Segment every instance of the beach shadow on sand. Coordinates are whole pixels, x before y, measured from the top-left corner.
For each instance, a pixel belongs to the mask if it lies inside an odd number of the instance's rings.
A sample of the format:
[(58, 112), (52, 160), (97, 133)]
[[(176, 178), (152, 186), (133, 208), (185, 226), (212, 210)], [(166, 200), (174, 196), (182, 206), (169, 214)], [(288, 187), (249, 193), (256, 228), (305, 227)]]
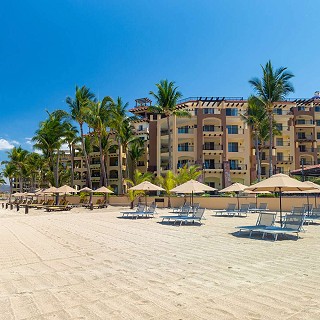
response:
[(174, 221), (159, 221), (156, 223), (163, 225), (177, 227), (198, 227), (202, 226), (202, 224), (197, 222), (193, 223), (184, 223), (180, 225), (180, 223), (174, 223)]
[(300, 239), (301, 241), (302, 237), (301, 239), (300, 235), (298, 239), (295, 235), (283, 235), (279, 234), (277, 240), (278, 241), (274, 241), (274, 240), (273, 236), (265, 236), (264, 240), (263, 238), (262, 240), (262, 234), (258, 232), (253, 232), (250, 238), (249, 233), (250, 232), (242, 232), (236, 231), (234, 232), (228, 233), (231, 235), (238, 238), (244, 238), (252, 240), (269, 241), (274, 242), (280, 241), (296, 241)]

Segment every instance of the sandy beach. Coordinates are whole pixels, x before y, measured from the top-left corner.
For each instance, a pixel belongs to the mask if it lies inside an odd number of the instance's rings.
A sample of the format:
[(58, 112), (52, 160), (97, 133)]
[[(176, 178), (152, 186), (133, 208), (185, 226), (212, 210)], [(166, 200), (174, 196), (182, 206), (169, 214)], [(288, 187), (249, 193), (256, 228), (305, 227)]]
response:
[[(119, 213), (124, 208), (110, 207), (106, 209), (95, 210), (75, 209), (69, 212), (51, 213), (33, 210), (26, 216), (23, 210), (19, 212), (0, 209), (0, 319), (6, 320), (15, 319), (195, 319), (320, 319), (320, 244), (320, 225), (305, 226), (306, 231), (299, 240), (264, 241), (257, 237), (251, 238), (234, 236), (235, 226), (255, 224), (256, 214), (245, 218), (214, 217), (211, 210), (206, 211), (204, 224), (200, 226), (174, 226), (161, 224), (159, 217), (152, 219), (121, 219)], [(159, 215), (165, 214), (167, 209), (158, 209)]]

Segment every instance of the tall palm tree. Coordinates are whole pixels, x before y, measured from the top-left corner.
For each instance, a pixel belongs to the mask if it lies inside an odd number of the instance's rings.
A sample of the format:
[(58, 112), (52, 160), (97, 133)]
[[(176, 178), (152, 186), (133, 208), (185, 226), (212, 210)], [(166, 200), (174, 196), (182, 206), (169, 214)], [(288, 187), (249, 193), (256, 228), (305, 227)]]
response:
[(85, 140), (83, 130), (83, 125), (86, 121), (86, 107), (89, 101), (95, 101), (95, 96), (90, 90), (90, 89), (85, 86), (80, 87), (76, 86), (75, 98), (67, 97), (65, 102), (69, 105), (70, 111), (70, 115), (72, 119), (76, 121), (79, 125), (82, 144), (82, 149), (86, 164), (87, 170), (87, 186), (92, 188), (91, 173), (88, 156), (85, 146)]
[(179, 90), (178, 92), (178, 87), (175, 87), (175, 82), (170, 82), (167, 80), (162, 80), (156, 84), (157, 92), (150, 91), (150, 95), (152, 95), (156, 100), (156, 105), (149, 108), (151, 112), (154, 112), (165, 116), (166, 117), (168, 133), (169, 160), (169, 170), (173, 170), (172, 157), (172, 139), (170, 123), (170, 116), (185, 117), (191, 117), (190, 113), (186, 111), (180, 110), (176, 107), (178, 100), (183, 96)]
[(35, 132), (35, 136), (31, 139), (35, 142), (34, 148), (42, 151), (45, 157), (49, 159), (50, 168), (53, 174), (54, 185), (57, 187), (59, 186), (59, 173), (60, 155), (60, 151), (63, 141), (66, 132), (70, 124), (64, 120), (64, 114), (58, 110), (51, 113), (48, 112), (48, 118), (40, 123), (40, 128)]
[(261, 179), (261, 163), (259, 145), (259, 140), (261, 140), (261, 128), (267, 124), (268, 126), (268, 116), (265, 108), (261, 101), (254, 96), (250, 96), (248, 100), (248, 106), (244, 114), (240, 115), (247, 125), (251, 127), (254, 139), (255, 150), (255, 154), (257, 166), (257, 176), (259, 182)]
[(110, 125), (111, 130), (115, 132), (118, 145), (119, 155), (119, 176), (120, 184), (119, 193), (123, 195), (123, 188), (124, 176), (122, 168), (123, 168), (123, 164), (122, 153), (125, 151), (123, 147), (126, 143), (127, 139), (129, 120), (126, 114), (128, 105), (128, 103), (123, 103), (121, 97), (118, 97), (116, 101), (112, 104), (111, 108)]
[(251, 79), (249, 82), (253, 88), (257, 95), (257, 97), (265, 107), (268, 114), (269, 122), (269, 176), (273, 175), (273, 163), (272, 159), (273, 139), (273, 109), (276, 102), (284, 100), (288, 94), (294, 92), (294, 88), (289, 80), (295, 76), (292, 73), (288, 71), (286, 67), (281, 67), (275, 70), (274, 69), (270, 60), (264, 65), (266, 66), (261, 66), (263, 75), (261, 79), (256, 77)]
[(25, 170), (26, 163), (29, 152), (28, 151), (23, 149), (22, 149), (20, 145), (19, 147), (14, 147), (11, 151), (7, 152), (9, 160), (10, 161), (6, 161), (2, 162), (5, 164), (9, 164), (10, 163), (16, 168), (19, 179), (19, 191), (23, 193), (23, 178)]
[(145, 151), (144, 141), (139, 138), (136, 139), (135, 139), (129, 144), (129, 148), (128, 152), (132, 162), (132, 175), (134, 171), (137, 170), (137, 164), (140, 158), (144, 155)]
[(111, 97), (107, 96), (101, 101), (95, 102), (91, 101), (88, 106), (85, 110), (88, 125), (93, 129), (93, 134), (97, 137), (98, 141), (99, 148), (100, 154), (100, 173), (101, 171), (100, 180), (100, 186), (107, 186), (107, 179), (105, 161), (105, 154), (103, 151), (103, 147), (102, 138), (107, 134), (106, 129), (110, 121), (111, 107), (114, 103)]
[(80, 142), (81, 139), (78, 136), (78, 131), (76, 127), (75, 127), (70, 123), (68, 123), (66, 127), (65, 135), (64, 140), (68, 145), (69, 150), (70, 154), (71, 165), (70, 180), (70, 184), (73, 189), (74, 186), (74, 148), (77, 142)]
[(177, 186), (188, 181), (192, 179), (195, 180), (197, 180), (200, 175), (202, 174), (201, 167), (197, 165), (192, 165), (188, 167), (187, 165), (184, 165), (179, 171), (176, 177)]

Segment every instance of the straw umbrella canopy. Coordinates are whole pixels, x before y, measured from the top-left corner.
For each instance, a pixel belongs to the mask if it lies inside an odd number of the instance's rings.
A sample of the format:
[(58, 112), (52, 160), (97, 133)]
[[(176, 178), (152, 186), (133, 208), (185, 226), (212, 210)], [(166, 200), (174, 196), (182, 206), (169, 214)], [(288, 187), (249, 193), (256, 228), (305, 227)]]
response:
[(61, 193), (67, 194), (68, 193), (77, 193), (79, 192), (75, 189), (67, 185), (64, 185), (62, 186), (58, 188), (57, 188), (56, 192)]
[(44, 190), (43, 192), (46, 193), (57, 193), (58, 192), (56, 187), (53, 186), (49, 188)]
[(204, 184), (199, 182), (195, 180), (190, 180), (170, 190), (170, 192), (186, 194), (191, 194), (192, 202), (191, 200), (191, 205), (193, 205), (193, 195), (199, 193), (203, 193), (207, 191), (216, 191), (217, 189)]
[[(155, 185), (148, 181), (143, 181), (143, 182), (139, 184), (128, 189), (128, 190), (137, 191), (165, 191), (165, 189), (156, 185)], [(147, 198), (145, 193), (145, 202), (147, 206)]]
[(93, 191), (95, 192), (106, 193), (106, 194), (109, 193), (114, 193), (114, 192), (104, 186), (101, 187)]
[(244, 185), (240, 183), (235, 183), (217, 192), (222, 193), (235, 192), (237, 196), (238, 210), (240, 209), (239, 198), (239, 193), (244, 191), (248, 186)]
[(90, 193), (94, 191), (90, 188), (86, 187), (83, 188), (78, 191), (81, 192), (85, 192)]
[(256, 191), (262, 191), (279, 192), (280, 217), (280, 222), (282, 227), (282, 192), (287, 191), (297, 191), (315, 189), (312, 187), (306, 185), (302, 182), (292, 178), (287, 175), (279, 173), (281, 174), (276, 174), (267, 179), (250, 186), (245, 190)]
[(14, 193), (11, 195), (15, 197), (20, 197), (24, 196), (24, 193), (18, 192)]

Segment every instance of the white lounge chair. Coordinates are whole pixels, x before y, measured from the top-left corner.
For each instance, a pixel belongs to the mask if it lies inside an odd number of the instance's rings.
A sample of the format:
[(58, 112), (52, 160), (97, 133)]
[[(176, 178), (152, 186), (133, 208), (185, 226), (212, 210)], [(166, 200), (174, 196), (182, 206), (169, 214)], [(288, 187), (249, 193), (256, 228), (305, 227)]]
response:
[(309, 226), (310, 223), (320, 223), (320, 208), (314, 208), (311, 215), (305, 217), (305, 224), (306, 222)]
[(216, 215), (220, 214), (221, 215), (234, 215), (235, 213), (236, 208), (236, 204), (230, 203), (229, 203), (226, 209), (220, 210), (216, 210)]
[(192, 223), (199, 222), (201, 225), (201, 221), (203, 217), (205, 210), (204, 208), (198, 208), (193, 215), (189, 216), (181, 216), (174, 219), (173, 220), (174, 223), (179, 222), (180, 222), (180, 226), (183, 223)]

